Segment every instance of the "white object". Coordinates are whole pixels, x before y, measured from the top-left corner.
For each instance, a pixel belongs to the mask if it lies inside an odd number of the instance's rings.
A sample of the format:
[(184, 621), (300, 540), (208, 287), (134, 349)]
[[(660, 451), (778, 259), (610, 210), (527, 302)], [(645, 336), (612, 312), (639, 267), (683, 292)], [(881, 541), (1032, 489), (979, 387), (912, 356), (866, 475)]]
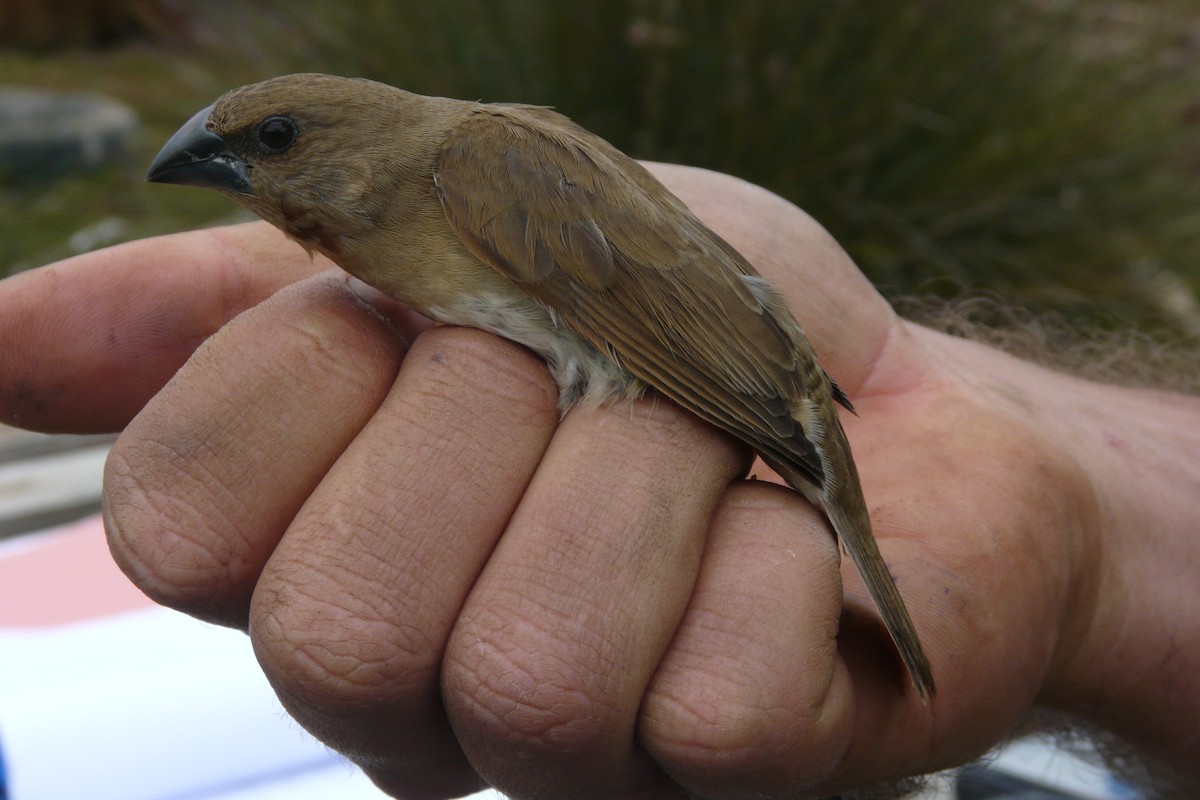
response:
[(246, 636), (153, 605), (130, 586), (109, 558), (97, 517), (52, 533), (30, 536), (0, 545), (0, 752), (10, 800), (171, 800), (256, 800), (326, 798), (379, 800), (385, 796), (356, 769), (308, 735), (284, 711), (258, 667)]

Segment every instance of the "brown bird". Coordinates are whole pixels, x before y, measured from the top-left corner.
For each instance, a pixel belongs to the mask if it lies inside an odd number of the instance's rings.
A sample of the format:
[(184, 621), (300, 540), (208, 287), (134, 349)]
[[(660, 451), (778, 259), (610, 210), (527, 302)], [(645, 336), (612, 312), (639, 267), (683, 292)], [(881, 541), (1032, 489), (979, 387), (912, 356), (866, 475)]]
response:
[(817, 364), (815, 353), (781, 296), (739, 253), (709, 229), (643, 167), (600, 138), (548, 108), (425, 97), (366, 80), (301, 73), (235, 89), (195, 115), (168, 141), (149, 169), (147, 180), (215, 188), (255, 212), (311, 251), (319, 251), (350, 273), (439, 322), (483, 329), (524, 345), (544, 357), (558, 385), (563, 412), (581, 399), (596, 402), (637, 397), (651, 387), (694, 414), (743, 440), (826, 516), (860, 572), (921, 698), (934, 693), (932, 673), (901, 597), (875, 543), (856, 469), (834, 403), (854, 411), (845, 395)]

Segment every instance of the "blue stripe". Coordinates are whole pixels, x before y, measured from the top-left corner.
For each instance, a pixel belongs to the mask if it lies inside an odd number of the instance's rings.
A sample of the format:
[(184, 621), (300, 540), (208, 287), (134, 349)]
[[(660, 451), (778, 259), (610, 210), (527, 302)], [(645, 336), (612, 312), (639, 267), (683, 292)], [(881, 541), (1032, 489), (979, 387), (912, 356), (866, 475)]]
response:
[(7, 782), (5, 776), (5, 772), (3, 754), (3, 750), (0, 746), (0, 800), (8, 800), (8, 796)]

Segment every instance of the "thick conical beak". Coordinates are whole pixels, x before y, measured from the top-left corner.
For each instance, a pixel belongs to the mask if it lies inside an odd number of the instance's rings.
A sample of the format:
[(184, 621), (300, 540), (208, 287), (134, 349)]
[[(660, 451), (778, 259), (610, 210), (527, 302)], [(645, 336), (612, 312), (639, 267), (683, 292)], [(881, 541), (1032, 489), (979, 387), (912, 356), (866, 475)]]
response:
[(151, 164), (146, 176), (146, 181), (196, 186), (238, 193), (250, 193), (252, 189), (248, 176), (247, 164), (230, 151), (224, 139), (208, 130), (206, 126), (212, 106), (197, 113), (171, 137)]

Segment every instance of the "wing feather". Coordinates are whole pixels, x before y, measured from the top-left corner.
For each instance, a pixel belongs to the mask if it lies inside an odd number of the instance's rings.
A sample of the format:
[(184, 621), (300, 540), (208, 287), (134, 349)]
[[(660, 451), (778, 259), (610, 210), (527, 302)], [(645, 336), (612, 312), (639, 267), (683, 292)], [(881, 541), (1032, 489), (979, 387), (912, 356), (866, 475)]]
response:
[(611, 353), (627, 371), (694, 413), (741, 438), (764, 455), (792, 466), (819, 488), (825, 479), (821, 459), (793, 414), (794, 404), (812, 391), (801, 370), (805, 358), (814, 358), (811, 348), (781, 300), (741, 255), (695, 218), (682, 203), (636, 162), (560, 115), (542, 107), (482, 105), (448, 136), (438, 160), (435, 184), (448, 221), (470, 251), (554, 311), (564, 323), (603, 352)]

